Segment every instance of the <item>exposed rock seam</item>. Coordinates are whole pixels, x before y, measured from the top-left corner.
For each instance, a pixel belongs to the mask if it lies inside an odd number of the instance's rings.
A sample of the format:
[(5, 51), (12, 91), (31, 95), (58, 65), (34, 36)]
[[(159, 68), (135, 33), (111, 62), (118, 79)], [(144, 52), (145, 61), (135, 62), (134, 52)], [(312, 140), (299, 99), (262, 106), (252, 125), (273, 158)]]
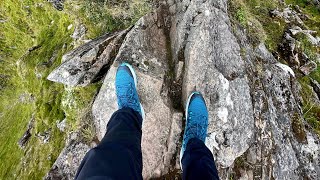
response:
[[(101, 53), (97, 55), (97, 56), (96, 60), (105, 58), (106, 57), (100, 55), (104, 53), (103, 52), (109, 49), (111, 49), (111, 52), (105, 54), (109, 54), (112, 56), (108, 58), (111, 60), (109, 61), (104, 65), (103, 66), (97, 74), (96, 74), (91, 83), (94, 83), (99, 81), (103, 78), (110, 68), (111, 65), (113, 64), (119, 50), (124, 39), (126, 35), (133, 27), (133, 26), (128, 29), (120, 36), (116, 36), (114, 40), (110, 42), (107, 46), (104, 46), (104, 48), (101, 48)], [(110, 48), (106, 48), (110, 46), (112, 47)], [(85, 78), (84, 76), (83, 78)], [(116, 48), (113, 48), (114, 47)]]

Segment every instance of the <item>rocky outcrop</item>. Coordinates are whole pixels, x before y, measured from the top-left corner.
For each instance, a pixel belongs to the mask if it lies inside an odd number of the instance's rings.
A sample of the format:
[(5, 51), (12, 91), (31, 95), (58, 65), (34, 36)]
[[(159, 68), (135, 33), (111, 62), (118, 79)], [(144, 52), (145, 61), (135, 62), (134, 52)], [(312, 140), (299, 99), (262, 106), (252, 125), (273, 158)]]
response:
[(64, 8), (64, 3), (63, 5), (64, 1), (65, 0), (46, 0), (51, 3), (52, 3), (53, 7), (59, 11), (62, 11)]
[(304, 17), (302, 13), (301, 15), (301, 10), (298, 9), (298, 12), (297, 12), (290, 7), (288, 7), (282, 10), (277, 9), (270, 11), (270, 15), (273, 17), (282, 18), (284, 19), (286, 23), (289, 23), (293, 21), (296, 22), (301, 25), (305, 25), (304, 24), (302, 20)]
[(52, 81), (61, 83), (65, 84), (69, 86), (75, 86), (79, 85), (81, 86), (85, 86), (91, 83), (100, 78), (100, 74), (105, 72), (109, 67), (115, 55), (114, 55), (118, 50), (128, 30), (123, 31), (104, 35), (85, 44), (66, 54), (62, 58), (62, 64), (49, 75), (47, 79)]
[(79, 132), (75, 132), (70, 134), (68, 138), (66, 143), (66, 147), (64, 148), (54, 164), (53, 165), (51, 169), (45, 177), (44, 179), (49, 180), (54, 180), (58, 179), (61, 180), (65, 180), (74, 179), (74, 177), (81, 162), (85, 155), (90, 149), (91, 147), (81, 142)]
[[(48, 79), (74, 86), (78, 85), (83, 86), (93, 82), (93, 78), (84, 78), (86, 74), (106, 73), (103, 84), (93, 104), (92, 111), (98, 139), (102, 138), (105, 132), (107, 123), (113, 112), (117, 110), (117, 105), (114, 82), (117, 68), (121, 62), (128, 62), (134, 66), (138, 77), (138, 92), (146, 114), (143, 125), (142, 149), (143, 153), (143, 177), (147, 179), (159, 177), (169, 173), (176, 172), (180, 169), (178, 161), (182, 137), (184, 105), (189, 94), (194, 90), (201, 91), (206, 101), (209, 112), (209, 125), (206, 145), (214, 155), (221, 179), (228, 179), (232, 177), (248, 179), (298, 179), (303, 178), (318, 179), (320, 174), (319, 161), (319, 137), (309, 128), (303, 118), (299, 94), (300, 88), (293, 70), (288, 66), (277, 61), (262, 43), (256, 47), (250, 44), (245, 32), (236, 26), (232, 26), (228, 16), (227, 0), (211, 1), (177, 1), (169, 0), (158, 9), (141, 18), (132, 29), (110, 36), (102, 38), (97, 42), (93, 41), (82, 46), (85, 51), (79, 48), (64, 56), (65, 62), (52, 73)], [(98, 68), (83, 68), (67, 76), (61, 76), (70, 69), (76, 69), (82, 66), (78, 64), (103, 58), (92, 47), (101, 47), (100, 52), (113, 52), (115, 56), (108, 55), (108, 64), (103, 72)], [(124, 36), (121, 46), (115, 50), (109, 45), (99, 46), (109, 38), (114, 37), (111, 41)]]
[(18, 144), (21, 149), (24, 149), (27, 144), (29, 141), (32, 135), (31, 132), (33, 128), (34, 118), (34, 114), (33, 116), (29, 122), (27, 128), (27, 129), (20, 139), (19, 138)]
[(64, 132), (67, 126), (67, 121), (66, 123), (67, 119), (66, 118), (60, 122), (58, 120), (56, 123), (57, 128), (61, 131)]
[(308, 75), (313, 71), (317, 69), (317, 64), (315, 62), (311, 61), (308, 62), (304, 65), (300, 67), (301, 72), (305, 75)]
[[(290, 4), (288, 7), (284, 9), (282, 13), (277, 9), (270, 11), (271, 17), (275, 17), (283, 19), (289, 26), (283, 36), (282, 44), (279, 44), (279, 50), (282, 57), (289, 65), (289, 66), (295, 70), (299, 70), (305, 75), (309, 75), (313, 71), (317, 69), (317, 64), (313, 61), (305, 54), (303, 44), (310, 44), (307, 49), (310, 49), (312, 45), (315, 48), (320, 46), (320, 38), (316, 36), (318, 31), (309, 30), (308, 28), (301, 19), (311, 19), (304, 14), (303, 14), (299, 6), (295, 6), (293, 10)], [(299, 24), (298, 26), (295, 24)]]
[(317, 83), (317, 81), (312, 79), (311, 82), (311, 84), (315, 93), (317, 94), (318, 98), (319, 100), (320, 98), (320, 85), (318, 81)]
[(314, 143), (319, 141), (319, 137), (310, 129), (307, 129), (306, 123), (303, 119), (302, 110), (300, 106), (301, 101), (299, 95), (300, 87), (291, 68), (286, 65), (278, 63), (274, 63), (276, 60), (270, 56), (266, 56), (261, 59), (261, 55), (251, 53), (253, 48), (248, 42), (243, 33), (238, 31), (236, 34), (242, 47), (246, 49), (246, 55), (244, 59), (247, 64), (247, 69), (253, 105), (255, 132), (255, 138), (249, 149), (239, 158), (243, 161), (248, 162), (251, 167), (241, 167), (241, 177), (251, 173), (255, 177), (263, 178), (288, 179), (298, 179), (302, 177), (307, 177), (311, 179), (317, 179), (319, 175), (319, 169), (316, 164), (319, 159), (318, 150), (311, 150)]

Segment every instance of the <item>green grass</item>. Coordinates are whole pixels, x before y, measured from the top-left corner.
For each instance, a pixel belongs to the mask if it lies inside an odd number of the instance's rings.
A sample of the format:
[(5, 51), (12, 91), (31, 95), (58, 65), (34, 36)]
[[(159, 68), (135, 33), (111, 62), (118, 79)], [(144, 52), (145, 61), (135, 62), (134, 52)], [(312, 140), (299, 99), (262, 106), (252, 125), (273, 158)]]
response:
[(229, 1), (229, 11), (231, 18), (236, 20), (240, 25), (248, 30), (249, 38), (254, 45), (258, 45), (260, 42), (264, 42), (270, 51), (276, 51), (278, 45), (282, 38), (283, 33), (285, 28), (285, 24), (283, 20), (278, 19), (274, 19), (269, 16), (269, 11), (277, 7), (281, 7), (281, 4), (276, 0), (265, 1), (261, 0), (249, 0), (251, 1), (243, 0), (235, 0), (233, 1)]
[[(87, 38), (93, 38), (102, 34), (130, 26), (141, 16), (151, 8), (144, 0), (135, 0), (122, 4), (112, 5), (107, 1), (100, 1), (92, 2), (88, 0), (72, 1), (67, 2), (65, 11), (56, 11), (51, 4), (41, 0), (3, 0), (0, 4), (0, 20), (6, 20), (0, 23), (0, 138), (0, 179), (42, 179), (55, 161), (63, 147), (67, 133), (78, 129), (81, 125), (81, 116), (88, 108), (97, 90), (101, 84), (97, 83), (84, 88), (67, 89), (62, 85), (46, 80), (47, 75), (60, 64), (62, 55), (75, 47), (71, 45), (72, 40), (70, 36), (73, 32), (73, 28), (68, 31), (67, 27), (77, 19), (85, 23), (88, 30)], [(34, 126), (30, 140), (25, 149), (21, 150), (16, 144), (25, 131), (28, 123), (33, 116)], [(55, 124), (67, 117), (68, 128), (66, 133), (59, 132)], [(50, 131), (49, 143), (43, 144), (36, 134)], [(89, 126), (84, 130), (84, 136), (91, 138), (91, 130)], [(53, 61), (48, 61), (55, 53), (57, 58)], [(119, 13), (126, 8), (125, 14), (125, 18)], [(34, 50), (28, 52), (32, 46)], [(79, 8), (75, 8), (77, 3)]]
[(115, 1), (101, 0), (97, 1), (85, 0), (81, 0), (77, 1), (71, 1), (68, 3), (76, 4), (80, 4), (80, 9), (75, 11), (72, 7), (67, 7), (70, 12), (77, 13), (80, 15), (79, 17), (89, 30), (87, 36), (90, 38), (94, 38), (107, 32), (110, 32), (126, 28), (134, 24), (138, 19), (151, 10), (150, 1), (146, 0), (125, 0)]
[[(15, 1), (5, 0), (0, 6), (1, 17), (8, 20), (0, 25), (1, 39), (1, 57), (2, 57), (0, 74), (7, 76), (4, 88), (1, 93), (1, 101), (0, 108), (1, 114), (0, 129), (0, 177), (4, 179), (40, 179), (52, 165), (64, 145), (64, 135), (56, 128), (55, 124), (57, 120), (63, 120), (65, 116), (60, 104), (62, 97), (61, 92), (65, 91), (62, 85), (52, 83), (46, 80), (47, 75), (60, 63), (61, 56), (66, 50), (62, 46), (71, 42), (70, 33), (72, 32), (67, 30), (67, 26), (73, 21), (66, 13), (54, 11), (48, 3), (40, 4), (40, 1)], [(17, 143), (19, 139), (23, 134), (29, 121), (34, 116), (34, 127), (32, 131), (32, 137), (25, 150), (19, 149)], [(35, 137), (36, 134), (51, 130), (50, 143), (42, 144), (39, 139)], [(58, 55), (58, 59), (51, 64), (48, 61), (55, 51)], [(29, 100), (25, 101), (21, 101), (21, 95), (25, 95)], [(34, 51), (28, 52), (30, 47), (39, 46)]]
[(235, 15), (237, 20), (241, 23), (240, 24), (244, 26), (245, 24), (246, 26), (247, 20), (247, 16), (249, 15), (247, 15), (245, 10), (242, 6), (241, 8), (237, 10), (236, 15)]
[(88, 106), (92, 101), (92, 97), (94, 97), (97, 91), (101, 85), (101, 83), (97, 83), (84, 87), (68, 88), (64, 91), (62, 95), (63, 99), (61, 103), (61, 107), (62, 107), (65, 113), (65, 114), (68, 118), (68, 124), (70, 124), (70, 128), (69, 126), (70, 131), (74, 131), (83, 124), (80, 123), (88, 123), (86, 122), (82, 122), (78, 120), (87, 113), (88, 109), (91, 110)]

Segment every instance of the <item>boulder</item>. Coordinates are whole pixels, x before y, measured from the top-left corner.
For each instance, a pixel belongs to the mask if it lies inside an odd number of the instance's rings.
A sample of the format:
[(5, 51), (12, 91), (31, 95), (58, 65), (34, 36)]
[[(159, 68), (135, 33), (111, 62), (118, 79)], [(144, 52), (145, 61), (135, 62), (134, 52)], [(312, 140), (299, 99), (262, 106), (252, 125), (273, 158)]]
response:
[(289, 33), (285, 33), (283, 37), (282, 43), (279, 45), (279, 49), (280, 53), (289, 64), (291, 67), (295, 67), (296, 68), (300, 66), (300, 62), (299, 58), (297, 40), (294, 39)]
[(41, 132), (37, 133), (36, 136), (40, 140), (42, 144), (47, 144), (49, 142), (51, 135), (51, 129), (48, 130), (43, 132)]
[(58, 120), (56, 123), (57, 128), (62, 132), (65, 132), (65, 130), (67, 126), (67, 121), (66, 123), (67, 119), (66, 118), (60, 122)]
[(298, 33), (311, 34), (309, 35), (316, 34), (317, 34), (317, 31), (309, 30), (301, 30), (303, 29), (298, 26), (293, 26), (293, 27), (289, 29), (289, 30), (293, 36), (297, 35)]
[[(317, 53), (315, 59), (315, 61), (318, 65), (320, 62), (320, 54)], [(319, 41), (320, 43), (320, 40)]]
[(301, 20), (305, 18), (305, 17), (301, 12), (300, 13), (298, 8), (298, 12), (297, 12), (290, 7), (286, 7), (282, 10), (277, 9), (279, 8), (270, 11), (269, 13), (271, 17), (275, 18), (279, 18), (284, 20), (287, 23), (297, 23), (301, 25), (304, 25), (303, 21)]
[(63, 6), (64, 0), (46, 0), (51, 3), (52, 3), (53, 7), (59, 11), (62, 11), (64, 8), (64, 4)]
[(319, 82), (313, 79), (311, 79), (310, 83), (311, 81), (311, 85), (319, 100), (320, 100), (320, 86)]
[(62, 64), (52, 72), (48, 75), (47, 79), (52, 81), (62, 83), (69, 86), (85, 86), (96, 80), (97, 78), (101, 78), (100, 73), (104, 74), (105, 72), (113, 62), (114, 56), (120, 46), (122, 41), (129, 29), (111, 34), (107, 34), (93, 40), (73, 50), (66, 54), (62, 58)]
[(304, 65), (300, 67), (300, 71), (305, 75), (308, 75), (312, 72), (317, 69), (317, 64), (315, 62), (311, 61), (308, 62)]
[(33, 127), (34, 119), (34, 114), (33, 116), (29, 122), (27, 128), (27, 129), (20, 139), (19, 138), (18, 144), (21, 149), (24, 149), (31, 137), (32, 136), (31, 131)]
[(272, 53), (269, 52), (264, 43), (260, 43), (257, 48), (256, 47), (254, 54), (255, 52), (256, 57), (260, 59), (261, 61), (265, 61), (265, 63), (277, 63), (277, 61), (272, 54)]
[(76, 41), (82, 38), (83, 38), (86, 33), (87, 29), (84, 24), (82, 24), (78, 22), (77, 21), (73, 34), (70, 36)]

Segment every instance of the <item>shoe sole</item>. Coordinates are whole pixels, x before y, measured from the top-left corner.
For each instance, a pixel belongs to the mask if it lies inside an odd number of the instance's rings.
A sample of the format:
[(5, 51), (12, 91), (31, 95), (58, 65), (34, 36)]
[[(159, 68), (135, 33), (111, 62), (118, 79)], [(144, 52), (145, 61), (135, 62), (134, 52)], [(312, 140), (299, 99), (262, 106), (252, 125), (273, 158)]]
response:
[[(190, 96), (188, 98), (186, 105), (185, 113), (186, 121), (186, 126), (188, 122), (188, 110), (189, 106), (192, 96), (196, 94), (201, 94), (198, 92), (192, 92)], [(183, 155), (182, 148), (181, 146), (180, 155), (180, 164), (181, 170), (183, 170), (182, 167), (182, 157)]]
[[(137, 77), (133, 68), (130, 64), (126, 63), (122, 63), (122, 65), (124, 65), (128, 67), (134, 79), (134, 81), (136, 89), (137, 89)], [(145, 112), (141, 103), (140, 102), (140, 105), (142, 116), (143, 121), (145, 118)]]

